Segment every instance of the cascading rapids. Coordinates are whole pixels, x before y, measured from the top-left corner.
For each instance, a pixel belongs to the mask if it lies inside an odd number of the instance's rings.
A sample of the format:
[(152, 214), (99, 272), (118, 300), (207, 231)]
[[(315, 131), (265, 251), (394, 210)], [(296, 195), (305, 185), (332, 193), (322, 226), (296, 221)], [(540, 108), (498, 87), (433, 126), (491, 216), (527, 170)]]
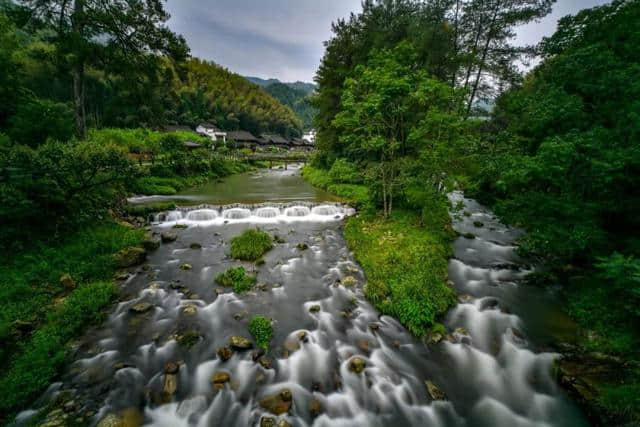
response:
[(232, 208), (234, 209), (230, 209), (224, 210), (222, 214), (223, 218), (228, 219), (245, 219), (250, 217), (252, 212), (248, 209), (236, 208)]
[(218, 212), (212, 209), (203, 209), (199, 210), (189, 211), (186, 216), (186, 219), (192, 221), (210, 221), (216, 219), (218, 216)]
[(309, 208), (304, 206), (294, 206), (286, 209), (285, 210), (285, 215), (291, 217), (300, 217), (307, 216), (311, 213)]
[(255, 215), (256, 216), (260, 218), (274, 218), (280, 215), (280, 209), (273, 207), (264, 207), (256, 210)]

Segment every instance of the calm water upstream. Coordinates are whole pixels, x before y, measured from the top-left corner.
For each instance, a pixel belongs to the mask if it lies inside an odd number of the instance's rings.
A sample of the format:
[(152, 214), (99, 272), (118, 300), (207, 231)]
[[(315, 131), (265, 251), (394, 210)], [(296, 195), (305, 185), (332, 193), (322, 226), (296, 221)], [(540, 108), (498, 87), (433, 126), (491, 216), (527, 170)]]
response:
[(182, 205), (212, 204), (221, 205), (236, 203), (289, 202), (296, 201), (313, 201), (317, 202), (337, 200), (330, 194), (312, 186), (300, 176), (300, 164), (289, 164), (287, 170), (281, 169), (265, 169), (234, 175), (220, 180), (211, 182), (186, 189), (173, 196), (149, 196), (135, 197), (129, 200), (134, 203), (144, 203), (163, 200), (170, 200)]
[[(450, 195), (453, 202), (462, 202), (467, 215), (454, 215), (455, 230), (475, 233), (477, 239), (458, 238), (449, 273), (461, 301), (446, 317), (447, 335), (437, 342), (426, 343), (411, 336), (397, 321), (376, 311), (363, 296), (364, 275), (346, 247), (342, 232), (344, 217), (352, 212), (343, 205), (310, 203), (319, 194), (307, 191), (308, 199), (292, 202), (301, 189), (296, 187), (259, 206), (199, 207), (157, 215), (154, 232), (176, 232), (178, 240), (164, 244), (149, 256), (148, 266), (135, 270), (122, 285), (123, 298), (103, 325), (86, 333), (60, 383), (54, 384), (35, 407), (65, 395), (74, 402), (73, 417), (80, 425), (137, 425), (140, 421), (153, 426), (345, 426), (524, 427), (543, 426), (576, 427), (589, 425), (575, 406), (566, 399), (551, 377), (552, 353), (542, 352), (551, 337), (572, 333), (554, 303), (554, 294), (520, 284), (528, 269), (515, 254), (513, 242), (519, 233), (499, 223), (492, 213), (458, 193)], [(245, 230), (256, 226), (283, 239), (264, 258), (264, 265), (238, 262), (228, 257), (230, 239)], [(273, 319), (274, 337), (267, 355), (238, 345), (226, 352), (232, 336), (249, 337), (248, 320), (257, 313)], [(252, 194), (203, 195), (209, 199), (247, 203), (253, 197), (264, 203), (265, 190), (275, 194), (280, 190), (256, 183), (284, 181), (279, 171), (263, 171), (234, 188), (254, 188)], [(213, 283), (216, 274), (239, 264), (256, 273), (259, 285), (248, 294), (238, 295)], [(32, 412), (24, 412), (21, 419), (24, 423)], [(172, 228), (178, 223), (188, 228)]]

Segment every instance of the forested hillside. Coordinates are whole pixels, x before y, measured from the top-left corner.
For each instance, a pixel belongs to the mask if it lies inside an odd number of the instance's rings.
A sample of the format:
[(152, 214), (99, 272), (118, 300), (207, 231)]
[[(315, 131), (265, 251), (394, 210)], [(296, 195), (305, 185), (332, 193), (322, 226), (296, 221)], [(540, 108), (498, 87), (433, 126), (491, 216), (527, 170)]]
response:
[[(133, 43), (100, 44), (89, 38), (82, 49), (83, 60), (81, 81), (68, 71), (76, 65), (72, 60), (77, 49), (66, 41), (72, 30), (49, 23), (47, 16), (35, 14), (11, 2), (3, 1), (0, 5), (0, 37), (2, 61), (2, 105), (0, 109), (0, 130), (16, 142), (35, 146), (50, 137), (60, 140), (69, 139), (76, 131), (86, 134), (86, 127), (161, 127), (168, 124), (194, 125), (202, 121), (212, 121), (230, 130), (242, 128), (257, 133), (265, 131), (298, 135), (302, 125), (292, 111), (239, 76), (212, 63), (187, 58), (188, 48), (182, 39), (162, 28)], [(136, 16), (123, 17), (124, 25), (134, 25)], [(82, 122), (82, 129), (78, 129), (78, 120)], [(75, 98), (74, 87), (79, 87)], [(153, 19), (163, 18), (162, 14)]]
[(297, 89), (288, 84), (276, 82), (268, 85), (263, 89), (268, 93), (283, 104), (291, 108), (302, 121), (304, 130), (311, 129), (313, 124), (312, 122), (316, 111), (312, 104), (311, 92), (306, 91), (301, 89)]

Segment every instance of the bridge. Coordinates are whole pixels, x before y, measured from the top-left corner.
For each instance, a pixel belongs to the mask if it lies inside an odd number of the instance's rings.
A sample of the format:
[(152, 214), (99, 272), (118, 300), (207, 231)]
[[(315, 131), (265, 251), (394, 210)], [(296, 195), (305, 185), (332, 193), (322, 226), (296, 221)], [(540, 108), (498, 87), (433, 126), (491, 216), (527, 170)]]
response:
[(269, 168), (272, 168), (274, 162), (279, 162), (283, 163), (286, 170), (288, 163), (306, 163), (309, 159), (311, 153), (307, 152), (298, 152), (296, 153), (254, 153), (242, 156), (242, 158), (248, 160), (269, 162)]

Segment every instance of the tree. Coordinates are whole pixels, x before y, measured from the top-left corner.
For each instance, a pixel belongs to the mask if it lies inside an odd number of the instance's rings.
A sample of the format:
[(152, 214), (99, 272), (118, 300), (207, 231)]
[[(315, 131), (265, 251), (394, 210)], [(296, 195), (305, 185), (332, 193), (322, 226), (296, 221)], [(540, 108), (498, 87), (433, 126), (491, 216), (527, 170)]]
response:
[(456, 67), (452, 76), (452, 81), (457, 82), (469, 93), (465, 111), (466, 116), (470, 115), (474, 102), (479, 94), (485, 93), (515, 82), (519, 75), (514, 63), (527, 54), (532, 55), (534, 51), (531, 47), (514, 47), (509, 41), (515, 37), (515, 28), (536, 19), (542, 18), (551, 12), (551, 8), (555, 0), (461, 0), (455, 3), (454, 26), (455, 30), (454, 45), (455, 56), (460, 58), (461, 71)]
[[(460, 98), (456, 91), (445, 83), (431, 77), (423, 70), (415, 70), (413, 66), (417, 53), (411, 44), (404, 42), (393, 49), (374, 52), (367, 66), (357, 66), (354, 77), (346, 80), (341, 103), (341, 111), (337, 114), (333, 124), (340, 134), (341, 151), (353, 160), (367, 165), (367, 174), (374, 191), (380, 190), (384, 215), (388, 217), (393, 208), (394, 200), (409, 178), (404, 172), (417, 168), (428, 170), (428, 181), (422, 185), (432, 185), (440, 179), (445, 164), (441, 155), (447, 147), (451, 147), (459, 138), (457, 107)], [(428, 164), (415, 165), (416, 158), (432, 158)]]
[(149, 59), (149, 55), (160, 53), (179, 60), (188, 56), (188, 49), (183, 38), (170, 31), (164, 24), (170, 16), (163, 10), (162, 0), (112, 0), (108, 1), (96, 0), (21, 0), (31, 8), (34, 15), (46, 22), (57, 32), (56, 43), (61, 57), (68, 57), (73, 83), (73, 100), (76, 131), (80, 138), (86, 138), (85, 79), (87, 65), (94, 61), (112, 62), (118, 60), (121, 64), (125, 58), (130, 67)]

